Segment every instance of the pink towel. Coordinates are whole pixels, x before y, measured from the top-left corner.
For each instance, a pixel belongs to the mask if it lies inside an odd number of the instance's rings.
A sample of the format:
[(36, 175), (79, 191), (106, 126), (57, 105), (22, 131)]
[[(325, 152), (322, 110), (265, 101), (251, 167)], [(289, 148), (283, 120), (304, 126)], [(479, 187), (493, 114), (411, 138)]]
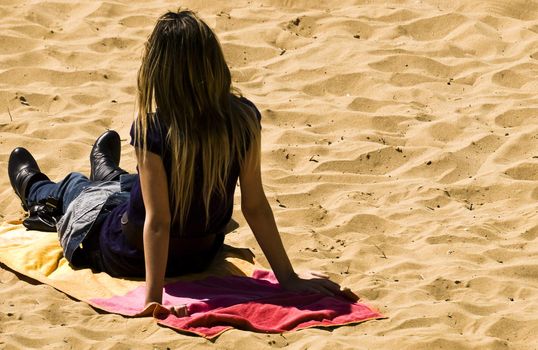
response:
[[(289, 292), (281, 289), (274, 275), (268, 271), (256, 270), (251, 278), (235, 276), (223, 277), (212, 277), (197, 281), (180, 281), (166, 285), (163, 297), (163, 306), (168, 307), (184, 304), (188, 306), (188, 317), (177, 317), (169, 313), (164, 307), (153, 315), (158, 319), (158, 323), (178, 330), (199, 335), (208, 338), (214, 338), (228, 329), (235, 328), (259, 332), (276, 333), (313, 327), (332, 326), (357, 323), (372, 319), (384, 318), (381, 314), (364, 304), (351, 302), (339, 297), (331, 297), (318, 294)], [(91, 303), (95, 306), (107, 311), (128, 316), (136, 316), (144, 308), (144, 287), (140, 287), (122, 296), (118, 296), (106, 299), (92, 299)]]

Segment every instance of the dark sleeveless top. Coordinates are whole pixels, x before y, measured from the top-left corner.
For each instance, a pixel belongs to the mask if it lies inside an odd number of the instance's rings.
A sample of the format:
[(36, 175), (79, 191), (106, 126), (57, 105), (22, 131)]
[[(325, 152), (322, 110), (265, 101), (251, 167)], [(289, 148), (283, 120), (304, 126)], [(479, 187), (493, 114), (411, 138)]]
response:
[[(193, 196), (189, 213), (183, 234), (180, 235), (179, 226), (176, 222), (171, 224), (167, 271), (167, 275), (176, 275), (188, 272), (196, 272), (206, 267), (222, 243), (224, 230), (231, 218), (233, 210), (233, 200), (239, 174), (239, 164), (233, 164), (229, 177), (225, 184), (226, 198), (212, 197), (209, 210), (210, 215), (207, 227), (202, 197), (196, 194), (201, 192), (202, 185), (201, 166), (199, 160), (196, 165), (196, 173), (201, 175), (195, 177)], [(128, 218), (129, 224), (139, 228), (141, 235), (146, 213), (139, 179), (138, 177), (131, 188), (130, 199), (126, 202), (121, 204), (112, 210), (101, 226), (99, 238), (103, 270), (114, 276), (144, 276), (145, 270), (143, 248), (134, 244), (126, 236), (122, 230), (122, 219)], [(172, 162), (170, 151), (166, 144), (166, 137), (167, 129), (157, 124), (149, 125), (146, 140), (146, 147), (148, 151), (158, 155), (162, 158), (168, 180), (170, 179)], [(190, 237), (195, 243), (197, 238), (211, 235), (217, 236), (209, 249), (202, 251), (196, 247), (187, 247)], [(241, 96), (240, 101), (252, 108), (259, 122), (261, 118), (261, 114), (252, 102)], [(131, 139), (130, 144), (135, 147), (134, 124), (130, 130)], [(196, 254), (189, 254), (191, 250)]]

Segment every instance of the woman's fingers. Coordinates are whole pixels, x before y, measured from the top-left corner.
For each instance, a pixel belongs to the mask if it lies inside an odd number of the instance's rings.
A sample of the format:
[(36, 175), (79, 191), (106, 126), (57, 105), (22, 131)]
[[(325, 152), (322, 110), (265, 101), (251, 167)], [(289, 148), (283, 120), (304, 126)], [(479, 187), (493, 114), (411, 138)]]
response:
[(337, 293), (325, 284), (320, 280), (316, 279), (312, 279), (314, 280), (305, 280), (304, 283), (305, 284), (304, 289), (311, 292), (324, 294), (326, 295), (333, 296)]
[(328, 288), (323, 285), (319, 285), (319, 291), (324, 294), (327, 295), (331, 296), (335, 296), (335, 292)]
[(334, 294), (338, 294), (340, 292), (341, 288), (338, 284), (328, 279), (328, 277), (318, 277), (314, 279), (309, 280), (323, 286), (325, 288), (329, 290)]
[(332, 281), (327, 279), (322, 279), (324, 280), (319, 280), (319, 283), (321, 283), (327, 288), (336, 293), (338, 293), (341, 289), (340, 285)]
[(159, 304), (157, 303), (153, 302), (145, 305), (144, 309), (137, 313), (136, 316), (141, 317), (145, 317), (152, 316), (154, 312), (154, 311)]
[(330, 277), (326, 274), (321, 272), (315, 271), (310, 272), (310, 274), (314, 276), (315, 276), (315, 277), (328, 279)]
[(188, 309), (186, 305), (179, 305), (175, 306), (170, 307), (170, 311), (174, 316), (179, 317), (183, 317), (188, 316)]
[(359, 297), (355, 294), (348, 288), (343, 288), (336, 283), (328, 279), (316, 279), (310, 281), (315, 282), (322, 288), (318, 288), (317, 290), (322, 293), (334, 296), (339, 296), (344, 297), (349, 300), (355, 302), (359, 300)]
[(290, 283), (286, 283), (285, 288), (289, 290), (317, 293), (325, 294), (325, 295), (342, 297), (354, 302), (358, 301), (359, 297), (347, 288), (343, 288), (338, 284), (330, 280), (327, 275), (317, 272), (308, 272), (306, 273), (299, 274), (298, 278), (294, 280)]
[(176, 305), (172, 306), (168, 309), (157, 303), (148, 303), (144, 309), (136, 315), (139, 316), (145, 316), (160, 315), (166, 317), (169, 313), (177, 317), (184, 317), (189, 315), (187, 305), (182, 304), (180, 305)]
[(354, 293), (348, 288), (345, 288), (341, 290), (340, 294), (346, 298), (354, 302), (356, 302), (360, 299), (359, 296)]

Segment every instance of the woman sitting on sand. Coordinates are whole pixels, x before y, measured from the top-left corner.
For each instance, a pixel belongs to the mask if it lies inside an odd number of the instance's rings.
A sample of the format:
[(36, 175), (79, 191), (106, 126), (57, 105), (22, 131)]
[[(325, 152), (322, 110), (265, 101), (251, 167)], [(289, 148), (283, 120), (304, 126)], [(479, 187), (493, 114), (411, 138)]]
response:
[(41, 204), (55, 202), (62, 217), (56, 225), (65, 257), (75, 266), (86, 265), (114, 276), (146, 276), (146, 304), (161, 303), (165, 276), (201, 271), (207, 267), (223, 243), (225, 230), (232, 217), (234, 191), (239, 177), (241, 186), (241, 209), (282, 287), (295, 291), (314, 291), (332, 295), (340, 293), (340, 287), (323, 275), (312, 273), (296, 274), (283, 247), (270, 206), (263, 191), (260, 168), (260, 114), (253, 103), (233, 92), (230, 73), (217, 38), (207, 25), (190, 11), (167, 12), (160, 17), (145, 46), (145, 51), (138, 74), (138, 115), (131, 128), (131, 142), (136, 152), (138, 174), (129, 175), (119, 167), (120, 141), (118, 134), (112, 131), (105, 132), (95, 143), (90, 156), (91, 164), (90, 179), (79, 173), (72, 173), (56, 184), (42, 173), (32, 155), (23, 148), (16, 148), (11, 154), (8, 169), (11, 182), (25, 209)]

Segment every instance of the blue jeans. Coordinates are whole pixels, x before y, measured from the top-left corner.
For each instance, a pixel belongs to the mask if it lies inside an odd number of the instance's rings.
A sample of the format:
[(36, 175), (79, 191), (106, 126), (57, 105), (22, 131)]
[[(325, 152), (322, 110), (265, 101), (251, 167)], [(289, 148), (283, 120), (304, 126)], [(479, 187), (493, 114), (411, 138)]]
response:
[(32, 184), (28, 192), (27, 199), (28, 206), (31, 206), (41, 201), (51, 197), (59, 201), (62, 206), (62, 214), (65, 213), (68, 206), (82, 191), (93, 183), (85, 175), (74, 172), (67, 175), (62, 181), (55, 183), (49, 180), (43, 180)]

